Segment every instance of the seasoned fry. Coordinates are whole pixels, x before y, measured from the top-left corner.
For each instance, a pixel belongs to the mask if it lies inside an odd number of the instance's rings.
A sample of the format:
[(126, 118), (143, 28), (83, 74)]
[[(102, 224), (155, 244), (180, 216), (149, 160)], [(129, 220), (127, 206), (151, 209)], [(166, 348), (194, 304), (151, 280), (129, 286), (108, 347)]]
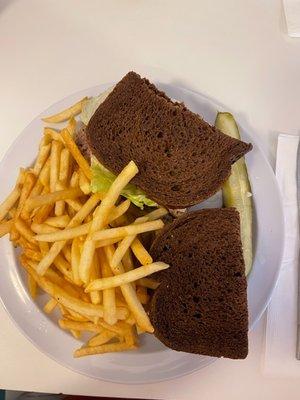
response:
[(36, 196), (28, 200), (27, 205), (28, 209), (31, 210), (44, 205), (52, 205), (56, 202), (60, 200), (74, 199), (82, 195), (82, 191), (78, 188), (71, 188), (69, 189), (68, 189), (56, 191), (52, 193)]
[(137, 280), (152, 274), (159, 271), (169, 268), (168, 264), (161, 262), (156, 262), (151, 264), (145, 265), (128, 272), (123, 273), (109, 278), (104, 277), (99, 279), (97, 279), (92, 282), (86, 287), (85, 292), (90, 292), (94, 290), (102, 290), (111, 288), (123, 285), (127, 283), (133, 282)]
[(49, 156), (51, 148), (51, 144), (50, 143), (41, 147), (40, 147), (38, 155), (33, 168), (33, 172), (38, 176), (40, 173)]
[[(123, 295), (128, 305), (128, 306), (137, 322), (137, 323), (141, 328), (150, 333), (154, 331), (154, 329), (147, 314), (144, 309), (138, 298), (135, 290), (131, 284), (127, 283), (120, 287)], [(114, 252), (114, 248), (112, 245), (104, 248), (104, 251), (107, 258), (110, 266), (111, 266), (111, 262)], [(124, 268), (121, 262), (116, 268), (112, 268), (114, 275), (124, 274)]]
[(153, 261), (152, 257), (151, 256), (145, 248), (141, 242), (138, 238), (135, 238), (131, 245), (131, 249), (133, 253), (139, 262), (143, 265), (151, 264)]
[(147, 222), (135, 225), (133, 224), (121, 227), (108, 229), (104, 230), (100, 230), (95, 232), (91, 235), (91, 240), (98, 240), (96, 241), (102, 240), (128, 236), (131, 235), (135, 235), (163, 228), (164, 225), (162, 220), (157, 220), (155, 221)]
[[(92, 195), (89, 199), (72, 219), (68, 225), (69, 228), (75, 227), (81, 223), (92, 211), (97, 205), (101, 199), (102, 195), (97, 193), (97, 194)], [(65, 245), (66, 241), (59, 242), (55, 242), (52, 246), (50, 250), (41, 261), (37, 267), (37, 272), (41, 275), (43, 275), (52, 263), (55, 258), (60, 252)]]
[(75, 170), (72, 175), (70, 181), (70, 187), (75, 188), (75, 187), (79, 187), (79, 176), (78, 171)]
[(130, 162), (122, 171), (117, 177), (110, 187), (106, 195), (103, 200), (99, 206), (96, 210), (95, 214), (90, 231), (86, 240), (83, 247), (80, 264), (80, 277), (83, 282), (87, 283), (89, 280), (90, 271), (93, 257), (95, 250), (95, 242), (92, 238), (94, 232), (100, 229), (103, 229), (107, 223), (109, 217), (109, 213), (116, 202), (120, 194), (123, 189), (137, 173), (138, 169), (134, 162)]
[(49, 217), (44, 223), (53, 227), (60, 228), (65, 228), (68, 224), (70, 221), (70, 217), (66, 214), (67, 215), (63, 215), (54, 217)]
[(84, 104), (88, 97), (84, 97), (84, 98), (68, 108), (56, 114), (46, 117), (41, 118), (44, 122), (53, 123), (59, 123), (67, 120), (79, 114), (82, 110), (82, 108)]
[(83, 171), (87, 179), (91, 180), (91, 172), (90, 167), (88, 163), (81, 153), (72, 137), (71, 137), (70, 133), (67, 128), (66, 128), (62, 130), (61, 134), (65, 143), (66, 146), (79, 166)]
[[(103, 291), (103, 306), (104, 310), (103, 317), (104, 321), (110, 325), (114, 325), (117, 321), (116, 312), (116, 305), (115, 290), (110, 288), (108, 289)], [(103, 278), (108, 278), (112, 276), (112, 273), (108, 264), (108, 261), (105, 255), (102, 250), (98, 250), (98, 254), (100, 259), (101, 271)]]
[(0, 223), (0, 238), (9, 233), (13, 225), (13, 220), (8, 220), (10, 221), (5, 221)]
[(33, 222), (37, 224), (41, 224), (48, 218), (51, 213), (53, 208), (53, 204), (48, 204), (50, 205), (45, 205), (39, 208), (33, 218)]
[(55, 299), (51, 298), (45, 305), (43, 308), (43, 309), (46, 314), (50, 314), (54, 310), (58, 303), (57, 302)]
[(85, 356), (90, 355), (101, 354), (113, 352), (118, 352), (122, 351), (133, 350), (137, 348), (136, 345), (132, 345), (125, 343), (113, 343), (111, 344), (105, 344), (100, 346), (90, 347), (83, 347), (79, 349), (77, 349), (74, 353), (74, 357), (76, 358)]
[(36, 196), (41, 194), (44, 188), (42, 182), (38, 179), (35, 184), (31, 191), (31, 192), (23, 207), (21, 212), (20, 215), (22, 219), (26, 220), (30, 219), (30, 209), (29, 211), (27, 206), (28, 202), (28, 198), (29, 199)]

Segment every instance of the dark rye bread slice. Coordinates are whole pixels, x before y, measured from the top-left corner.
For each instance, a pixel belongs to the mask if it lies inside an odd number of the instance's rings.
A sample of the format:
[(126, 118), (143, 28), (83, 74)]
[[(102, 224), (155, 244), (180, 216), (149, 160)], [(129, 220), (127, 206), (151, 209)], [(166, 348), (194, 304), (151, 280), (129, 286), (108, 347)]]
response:
[(248, 352), (248, 336), (247, 286), (244, 269), (244, 264), (240, 234), (240, 224), (238, 212), (232, 208), (222, 209), (208, 209), (189, 213), (179, 218), (163, 229), (152, 245), (150, 252), (154, 260), (163, 261), (170, 264), (170, 268), (154, 276), (162, 283), (155, 292), (151, 303), (150, 316), (157, 338), (167, 346), (175, 350), (217, 357), (224, 357), (236, 359), (242, 359), (246, 357)]
[(87, 139), (94, 155), (111, 171), (118, 174), (130, 160), (134, 160), (139, 167), (139, 174), (134, 178), (133, 182), (146, 192), (148, 196), (162, 205), (172, 208), (184, 208), (200, 202), (214, 194), (221, 186), (230, 174), (231, 165), (251, 149), (251, 145), (229, 137), (207, 123), (197, 115), (189, 110), (182, 104), (171, 101), (164, 93), (159, 91), (147, 80), (142, 78), (134, 72), (129, 72), (115, 87), (111, 94), (107, 98), (98, 108), (88, 124), (87, 131)]

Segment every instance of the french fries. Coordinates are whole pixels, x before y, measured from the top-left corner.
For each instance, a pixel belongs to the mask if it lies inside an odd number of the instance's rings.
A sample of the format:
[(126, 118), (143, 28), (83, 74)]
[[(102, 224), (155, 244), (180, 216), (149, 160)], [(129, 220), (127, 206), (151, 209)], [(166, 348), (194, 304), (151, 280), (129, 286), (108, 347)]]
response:
[(46, 117), (41, 118), (44, 122), (51, 123), (58, 123), (63, 122), (79, 114), (81, 111), (84, 104), (88, 97), (84, 97), (84, 98), (68, 108), (56, 114)]
[(162, 262), (157, 262), (151, 264), (145, 265), (128, 272), (123, 273), (109, 278), (104, 278), (97, 279), (93, 281), (86, 287), (85, 291), (90, 292), (96, 290), (101, 290), (108, 289), (123, 285), (127, 283), (133, 282), (140, 279), (159, 271), (166, 269), (170, 266)]
[[(139, 171), (134, 162), (130, 162), (117, 177), (105, 193), (91, 193), (91, 168), (88, 161), (84, 158), (74, 140), (76, 121), (73, 117), (81, 111), (82, 101), (62, 112), (45, 118), (46, 122), (61, 122), (68, 119), (67, 126), (60, 131), (46, 126), (39, 146), (37, 156), (32, 168), (21, 169), (15, 186), (10, 194), (0, 205), (0, 237), (8, 234), (13, 245), (21, 248), (20, 263), (27, 273), (28, 291), (33, 300), (42, 292), (50, 296), (43, 308), (45, 313), (57, 318), (57, 313), (61, 314), (58, 321), (59, 326), (78, 339), (85, 332), (94, 337), (88, 337), (85, 345), (74, 352), (74, 357), (135, 349), (138, 345), (137, 333), (154, 331), (144, 306), (149, 304), (151, 293), (159, 284), (146, 276), (168, 267), (165, 263), (154, 262), (140, 240), (139, 234), (161, 229), (164, 225), (160, 218), (167, 213), (166, 209), (158, 208), (131, 223), (133, 206), (129, 199), (120, 199), (122, 190)], [(138, 259), (141, 267), (134, 265)], [(132, 254), (136, 255), (133, 262)]]

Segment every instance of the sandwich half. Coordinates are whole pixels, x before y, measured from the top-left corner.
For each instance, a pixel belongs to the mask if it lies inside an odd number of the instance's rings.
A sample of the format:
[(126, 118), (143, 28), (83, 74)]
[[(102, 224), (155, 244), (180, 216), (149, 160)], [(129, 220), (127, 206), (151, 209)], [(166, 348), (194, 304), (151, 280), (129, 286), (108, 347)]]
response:
[(240, 222), (238, 212), (231, 207), (221, 209), (209, 209), (189, 213), (179, 218), (164, 228), (155, 240), (150, 251), (153, 259), (168, 263), (170, 268), (155, 275), (160, 284), (154, 294), (151, 305), (150, 316), (157, 338), (167, 346), (174, 350), (216, 357), (224, 357), (236, 359), (242, 359), (246, 357), (248, 352), (248, 330), (247, 287), (240, 235)]
[(139, 174), (134, 178), (133, 183), (143, 190), (150, 199), (169, 208), (184, 208), (198, 203), (208, 198), (218, 191), (230, 174), (232, 164), (251, 150), (252, 145), (230, 137), (211, 126), (198, 115), (187, 109), (184, 104), (174, 102), (147, 80), (142, 78), (134, 72), (129, 72), (114, 88), (106, 98), (99, 106), (88, 123), (85, 135), (91, 152), (105, 168), (116, 175), (120, 172), (129, 161), (133, 160), (139, 168)]

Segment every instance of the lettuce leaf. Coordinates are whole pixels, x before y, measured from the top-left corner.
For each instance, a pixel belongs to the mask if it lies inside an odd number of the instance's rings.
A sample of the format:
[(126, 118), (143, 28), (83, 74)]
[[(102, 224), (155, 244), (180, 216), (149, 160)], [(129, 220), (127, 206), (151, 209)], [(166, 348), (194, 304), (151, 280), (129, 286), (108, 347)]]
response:
[(99, 106), (108, 96), (114, 88), (114, 86), (113, 86), (104, 92), (99, 95), (94, 97), (90, 97), (84, 104), (80, 117), (82, 122), (86, 125), (88, 124), (91, 118)]
[[(100, 192), (107, 192), (110, 186), (116, 178), (116, 176), (102, 165), (95, 157), (92, 157), (91, 164), (92, 176), (91, 185), (91, 189), (93, 193)], [(146, 206), (153, 207), (158, 207), (157, 203), (148, 198), (143, 191), (133, 184), (128, 184), (122, 191), (121, 195), (129, 200), (138, 207), (142, 209)]]

